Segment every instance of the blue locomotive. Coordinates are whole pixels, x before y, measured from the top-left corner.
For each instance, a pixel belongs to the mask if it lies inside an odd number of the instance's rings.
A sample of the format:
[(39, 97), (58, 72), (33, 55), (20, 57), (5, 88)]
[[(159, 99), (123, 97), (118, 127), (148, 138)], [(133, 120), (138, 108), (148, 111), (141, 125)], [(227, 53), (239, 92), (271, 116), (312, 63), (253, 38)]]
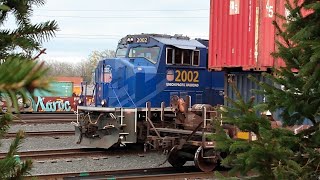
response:
[(116, 58), (101, 60), (98, 65), (95, 71), (95, 86), (96, 84), (95, 103), (96, 106), (114, 107), (144, 107), (146, 102), (149, 101), (156, 106), (162, 102), (169, 103), (170, 97), (177, 95), (184, 98), (187, 95), (191, 96), (191, 104), (223, 104), (223, 96), (221, 96), (223, 89), (223, 73), (219, 72), (209, 72), (207, 69), (207, 41), (203, 40), (192, 40), (187, 37), (179, 36), (172, 36), (152, 34), (142, 34), (140, 35), (128, 35), (120, 40), (118, 46), (116, 53)]
[[(202, 149), (212, 148), (212, 143), (207, 141), (202, 130), (211, 131), (208, 121), (211, 117), (209, 112), (214, 105), (223, 104), (224, 72), (211, 72), (207, 69), (208, 41), (201, 39), (191, 39), (182, 35), (139, 34), (137, 35), (128, 35), (119, 41), (115, 58), (101, 60), (95, 70), (94, 81), (95, 87), (94, 98), (95, 106), (89, 106), (85, 104), (86, 100), (82, 99), (77, 109), (78, 118), (75, 124), (76, 140), (78, 144), (93, 147), (108, 148), (123, 144), (143, 142), (145, 146), (153, 149), (166, 148), (173, 148), (181, 138), (188, 136), (188, 147), (185, 153), (196, 154), (198, 163), (205, 170), (208, 163), (202, 163)], [(177, 155), (169, 157), (169, 162), (174, 166), (183, 165)], [(83, 87), (82, 97), (86, 98), (86, 87)], [(209, 164), (209, 169), (213, 167), (214, 163)], [(174, 153), (182, 149), (175, 148)], [(182, 162), (188, 159), (184, 157)]]

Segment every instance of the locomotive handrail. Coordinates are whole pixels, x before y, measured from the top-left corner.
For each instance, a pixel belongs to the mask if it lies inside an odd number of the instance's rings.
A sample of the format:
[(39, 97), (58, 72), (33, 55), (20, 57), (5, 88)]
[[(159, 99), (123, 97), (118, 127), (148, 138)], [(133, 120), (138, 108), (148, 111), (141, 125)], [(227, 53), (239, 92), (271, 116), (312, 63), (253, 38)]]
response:
[(128, 96), (134, 107), (136, 107), (136, 106), (131, 97), (125, 89), (124, 90), (125, 92), (127, 96)]
[(121, 103), (112, 85), (111, 86), (111, 87), (116, 98), (120, 107), (122, 107)]
[(204, 118), (203, 128), (206, 128), (207, 123), (206, 112), (207, 114), (206, 107), (203, 107), (203, 120)]
[(77, 111), (74, 111), (75, 115), (76, 113), (76, 119), (78, 125), (79, 123), (79, 116), (78, 118), (79, 115), (78, 108), (77, 106)]
[(135, 121), (134, 125), (135, 123), (134, 128), (136, 134), (137, 131), (137, 121), (138, 111), (136, 107), (135, 109), (135, 119), (134, 123)]
[(149, 137), (150, 125), (151, 125), (158, 137), (161, 138), (160, 134), (157, 130), (150, 118), (150, 110), (151, 104), (150, 102), (146, 102), (146, 113), (147, 129), (147, 134)]
[(150, 118), (147, 117), (148, 123), (150, 123), (150, 124), (155, 132), (159, 138), (161, 138), (160, 134), (154, 125)]
[(206, 108), (204, 105), (202, 108), (203, 119), (202, 123), (203, 121), (202, 136), (202, 146), (206, 145), (205, 144), (205, 134), (204, 136), (206, 126), (207, 124), (206, 125), (207, 121), (206, 116), (207, 111), (206, 113)]
[(120, 124), (123, 125), (123, 119), (124, 117), (123, 112), (123, 108), (121, 108), (120, 113)]

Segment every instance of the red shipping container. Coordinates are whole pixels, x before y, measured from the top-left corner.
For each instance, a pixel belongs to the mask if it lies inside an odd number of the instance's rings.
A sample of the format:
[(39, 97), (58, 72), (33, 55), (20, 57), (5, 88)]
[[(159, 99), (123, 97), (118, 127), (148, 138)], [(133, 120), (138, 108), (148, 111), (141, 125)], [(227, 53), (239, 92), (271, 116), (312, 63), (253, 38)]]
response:
[(277, 13), (285, 15), (285, 0), (211, 0), (210, 17), (209, 52), (209, 68), (213, 70), (231, 69), (238, 68), (244, 71), (250, 70), (259, 71), (266, 71), (268, 68), (284, 66), (284, 61), (275, 59), (270, 56), (270, 53), (275, 51), (275, 46), (276, 30), (272, 23), (272, 21), (276, 18), (275, 13)]

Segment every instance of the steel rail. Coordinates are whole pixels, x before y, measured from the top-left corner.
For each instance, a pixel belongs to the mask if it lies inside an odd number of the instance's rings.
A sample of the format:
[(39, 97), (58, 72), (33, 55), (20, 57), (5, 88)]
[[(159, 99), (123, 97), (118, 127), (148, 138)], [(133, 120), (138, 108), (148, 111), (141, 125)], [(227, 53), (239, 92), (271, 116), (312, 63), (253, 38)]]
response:
[(13, 120), (13, 124), (40, 124), (57, 123), (69, 123), (74, 122), (76, 121), (76, 117), (75, 119), (64, 119), (60, 118), (62, 119), (35, 119), (19, 120)]
[(131, 179), (129, 180), (138, 179), (175, 179), (182, 178), (180, 179), (189, 178), (212, 178), (214, 173), (208, 173), (200, 172), (193, 166), (186, 166), (180, 169), (176, 169), (171, 167), (154, 168), (138, 169), (125, 170), (103, 171), (81, 172), (82, 173), (76, 172), (66, 173), (48, 174), (44, 174), (34, 175), (27, 178), (27, 179), (31, 179), (35, 177), (40, 180), (43, 179), (63, 179), (67, 180), (78, 179)]
[[(36, 132), (30, 131), (26, 131), (25, 134), (26, 137), (33, 137), (50, 136), (70, 136), (75, 134), (75, 131), (44, 131)], [(4, 138), (11, 138), (16, 136), (16, 132), (12, 132), (5, 134)]]
[[(48, 150), (32, 151), (28, 151), (18, 152), (18, 157), (21, 159), (47, 159), (52, 158), (59, 159), (67, 157), (75, 157), (88, 156), (107, 155), (105, 150), (94, 150), (74, 149), (60, 149), (58, 150)], [(0, 155), (0, 159), (4, 158), (7, 154), (7, 152), (1, 152)]]
[[(126, 149), (114, 151), (113, 150), (97, 149), (87, 149), (78, 148), (74, 149), (62, 149), (50, 150), (30, 151), (26, 151), (18, 152), (17, 155), (20, 159), (62, 159), (67, 157), (68, 158), (89, 157), (99, 157), (99, 156), (103, 157), (108, 156), (108, 157), (113, 156), (118, 156), (116, 157), (123, 155), (136, 154), (137, 156), (141, 156), (145, 154), (141, 148), (141, 150), (137, 150), (127, 151)], [(5, 157), (7, 154), (7, 152), (1, 152), (0, 155), (0, 159)]]
[[(17, 114), (14, 113), (12, 114), (14, 119), (24, 119), (22, 118), (28, 119), (41, 118), (45, 117), (49, 118), (60, 117), (74, 117), (77, 115), (73, 113), (47, 113), (43, 112), (41, 113), (24, 114), (23, 113)], [(2, 117), (2, 114), (0, 114), (0, 117)]]
[(154, 175), (136, 176), (117, 177), (116, 178), (116, 179), (129, 180), (142, 180), (147, 179), (158, 180), (162, 180), (166, 179), (167, 180), (172, 179), (177, 180), (182, 179), (180, 180), (193, 179), (197, 180), (204, 179), (212, 179), (213, 177), (213, 173), (211, 172), (208, 173), (204, 172), (190, 172), (188, 173), (183, 173), (165, 174)]
[(32, 115), (28, 116), (20, 115), (14, 116), (14, 119), (37, 119), (41, 118), (39, 119), (45, 118), (49, 119), (60, 118), (76, 118), (76, 115), (74, 114), (65, 114), (67, 115), (61, 114), (63, 115), (59, 114), (39, 114), (35, 115)]

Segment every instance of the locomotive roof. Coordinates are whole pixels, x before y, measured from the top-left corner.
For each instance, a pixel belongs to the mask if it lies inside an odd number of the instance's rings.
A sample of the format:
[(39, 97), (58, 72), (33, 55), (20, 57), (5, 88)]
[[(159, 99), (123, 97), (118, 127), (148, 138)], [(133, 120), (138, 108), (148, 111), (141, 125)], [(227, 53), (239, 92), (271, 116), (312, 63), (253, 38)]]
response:
[(135, 37), (135, 38), (139, 37), (139, 38), (143, 37), (152, 38), (161, 43), (168, 45), (174, 46), (181, 49), (193, 49), (191, 50), (198, 48), (206, 48), (206, 46), (202, 43), (197, 40), (193, 39), (191, 39), (188, 37), (177, 34), (173, 36), (164, 34), (145, 34), (141, 33), (143, 34), (129, 35), (128, 35), (120, 40), (119, 43), (120, 44), (127, 44), (127, 39)]
[(196, 40), (192, 39), (191, 40), (178, 38), (172, 37), (173, 38), (159, 37), (153, 37), (153, 38), (162, 43), (167, 45), (171, 45), (181, 49), (193, 49), (191, 50), (198, 48), (206, 48), (206, 46), (205, 46)]

